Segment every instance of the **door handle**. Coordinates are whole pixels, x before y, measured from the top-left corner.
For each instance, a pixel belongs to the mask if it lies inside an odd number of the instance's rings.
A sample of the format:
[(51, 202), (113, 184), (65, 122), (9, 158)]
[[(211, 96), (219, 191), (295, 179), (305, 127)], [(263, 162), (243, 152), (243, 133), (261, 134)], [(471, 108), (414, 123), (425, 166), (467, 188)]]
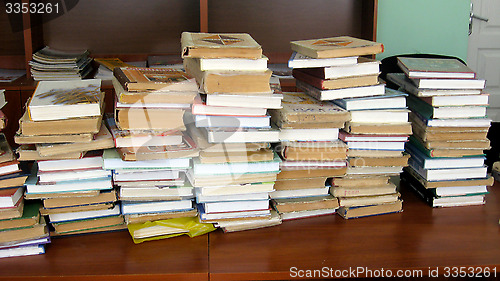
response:
[(475, 19), (480, 20), (486, 22), (490, 21), (488, 20), (490, 19), (474, 14), (473, 9), (473, 3), (471, 3), (470, 6), (469, 26), (469, 37), (472, 33), (473, 27), (472, 29), (473, 23), (472, 19)]
[(489, 21), (489, 19), (481, 16), (475, 15), (477, 14), (472, 13), (471, 16), (471, 18), (476, 19), (487, 22)]

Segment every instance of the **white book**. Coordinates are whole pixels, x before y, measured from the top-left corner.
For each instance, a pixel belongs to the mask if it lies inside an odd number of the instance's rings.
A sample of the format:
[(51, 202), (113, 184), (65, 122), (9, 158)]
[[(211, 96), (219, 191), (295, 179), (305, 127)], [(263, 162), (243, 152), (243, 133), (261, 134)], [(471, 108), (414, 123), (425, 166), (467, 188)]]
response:
[(452, 207), (465, 206), (480, 205), (484, 205), (485, 203), (485, 199), (484, 195), (477, 195), (473, 196), (455, 196), (436, 198), (433, 201), (433, 207)]
[(279, 136), (279, 141), (333, 141), (338, 140), (339, 134), (339, 128), (326, 128), (324, 129), (280, 129)]
[(230, 185), (206, 186), (196, 188), (199, 195), (206, 196), (229, 195), (245, 194), (254, 193), (268, 193), (274, 191), (274, 182), (259, 182), (257, 183), (236, 184)]
[(265, 200), (254, 200), (242, 201), (220, 202), (202, 203), (205, 213), (215, 213), (228, 212), (245, 211), (264, 210), (269, 209), (269, 199)]
[(26, 194), (48, 194), (52, 193), (73, 192), (95, 190), (109, 190), (113, 188), (111, 177), (102, 178), (98, 179), (86, 180), (70, 181), (60, 182), (52, 184), (43, 184), (41, 185), (37, 184), (37, 176), (29, 176), (25, 184), (26, 186)]
[(232, 58), (199, 58), (199, 65), (201, 71), (217, 71), (221, 70), (242, 71), (266, 71), (267, 69), (268, 58), (265, 56), (263, 56), (259, 59)]
[(331, 101), (346, 110), (350, 111), (353, 110), (383, 109), (389, 109), (406, 108), (406, 98), (407, 94), (386, 87), (384, 95), (377, 96), (363, 97), (341, 99)]
[(484, 89), (486, 81), (482, 79), (411, 79), (419, 89)]
[(167, 200), (170, 198), (176, 199), (180, 197), (185, 198), (190, 198), (194, 197), (193, 187), (189, 186), (185, 186), (181, 187), (168, 187), (164, 188), (156, 187), (140, 187), (136, 188), (132, 187), (121, 187), (119, 192), (120, 196), (120, 200), (128, 201), (139, 200)]
[(73, 212), (50, 214), (48, 215), (51, 223), (78, 220), (86, 219), (103, 217), (120, 215), (120, 209), (119, 205), (115, 205), (113, 208), (109, 209), (89, 211)]
[(262, 142), (279, 142), (279, 136), (280, 132), (276, 129), (251, 129), (229, 128), (224, 128), (201, 128), (202, 132), (204, 132), (209, 143), (244, 143), (253, 142), (257, 143)]
[(283, 161), (281, 162), (280, 166), (282, 169), (285, 168), (308, 168), (306, 167), (315, 168), (331, 168), (335, 167), (337, 168), (344, 167), (348, 164), (347, 163), (344, 159), (340, 159), (337, 161), (316, 161), (312, 160), (296, 161), (289, 161), (291, 160)]
[(458, 180), (478, 178), (485, 178), (487, 175), (487, 166), (479, 167), (453, 168), (435, 169), (426, 169), (417, 163), (410, 157), (408, 164), (421, 176), (428, 181)]
[(386, 150), (399, 151), (403, 151), (405, 147), (405, 141), (390, 141), (392, 142), (386, 141), (351, 141), (347, 142), (349, 149), (368, 150)]
[(324, 67), (332, 66), (349, 65), (353, 65), (357, 63), (358, 56), (349, 57), (333, 58), (318, 59), (312, 58), (296, 52), (293, 52), (288, 62), (288, 68), (301, 68)]
[(42, 172), (56, 171), (75, 170), (93, 168), (102, 168), (103, 164), (103, 160), (102, 156), (93, 156), (89, 157), (84, 157), (80, 159), (74, 159), (52, 160), (41, 160), (37, 161), (38, 171)]
[(269, 193), (265, 192), (266, 193), (259, 193), (239, 194), (221, 195), (217, 195), (209, 196), (196, 193), (196, 199), (197, 203), (221, 202), (224, 201), (235, 201), (258, 200), (268, 200), (269, 198)]
[(437, 196), (445, 197), (448, 196), (458, 196), (470, 194), (477, 194), (486, 193), (488, 192), (487, 187), (488, 186), (455, 186), (451, 187), (441, 187), (435, 188), (435, 192)]
[(258, 108), (277, 109), (282, 108), (281, 103), (283, 96), (282, 94), (262, 95), (242, 95), (220, 94), (211, 94), (206, 96), (206, 105), (209, 106), (237, 107), (250, 108)]
[(193, 172), (195, 176), (223, 175), (224, 174), (230, 175), (231, 174), (259, 173), (278, 173), (280, 169), (280, 161), (277, 155), (273, 161), (248, 162), (226, 163), (201, 163), (198, 158), (193, 159)]
[(203, 208), (200, 204), (199, 208), (201, 209), (200, 212), (200, 219), (203, 221), (211, 220), (228, 219), (242, 218), (249, 217), (266, 217), (270, 215), (270, 210), (268, 209), (261, 210), (247, 211), (226, 212), (222, 213), (204, 213)]
[(326, 215), (335, 214), (337, 209), (320, 209), (316, 210), (311, 210), (292, 212), (284, 213), (280, 213), (282, 220), (288, 220), (304, 218), (319, 216)]
[(101, 105), (103, 98), (100, 88), (101, 84), (101, 79), (85, 79), (87, 80), (64, 81), (39, 81), (34, 93), (27, 106), (30, 116), (33, 121), (39, 121), (56, 120), (81, 117), (99, 116), (101, 113)]
[(270, 128), (270, 115), (259, 117), (253, 117), (231, 116), (222, 116), (200, 115), (195, 115), (195, 123), (196, 127), (217, 127), (240, 128)]
[(124, 202), (121, 206), (122, 212), (125, 215), (130, 214), (153, 213), (168, 212), (182, 210), (188, 210), (193, 208), (193, 200), (177, 200), (175, 201), (157, 201), (153, 202), (133, 203)]
[(44, 245), (38, 244), (34, 245), (21, 246), (10, 248), (0, 249), (0, 258), (13, 257), (25, 256), (42, 254), (45, 253), (45, 249)]
[(406, 109), (392, 109), (394, 110), (386, 109), (382, 109), (380, 110), (356, 110), (350, 112), (351, 116), (351, 122), (356, 123), (388, 123), (392, 124), (399, 123), (408, 123), (408, 116), (410, 111)]
[(359, 58), (357, 63), (353, 65), (337, 66), (329, 67), (325, 67), (324, 72), (324, 79), (332, 79), (348, 77), (357, 76), (362, 76), (367, 75), (378, 74), (380, 70), (380, 61), (363, 58)]
[(357, 97), (361, 97), (381, 95), (385, 94), (385, 84), (380, 84), (371, 86), (357, 87), (339, 89), (323, 90), (318, 89), (304, 82), (297, 80), (296, 83), (297, 88), (302, 90), (313, 97), (319, 100), (331, 100), (348, 98)]
[(261, 107), (263, 108), (257, 107), (246, 107), (224, 106), (218, 106), (208, 105), (202, 102), (200, 98), (196, 97), (192, 106), (191, 113), (194, 115), (212, 115), (235, 116), (265, 116), (267, 113), (267, 108)]
[(329, 193), (329, 187), (326, 186), (322, 188), (308, 188), (304, 189), (284, 190), (278, 190), (270, 193), (269, 195), (271, 199), (297, 198), (300, 197), (322, 196), (330, 194)]
[(480, 94), (478, 95), (456, 95), (444, 96), (422, 97), (423, 100), (435, 107), (446, 106), (459, 106), (457, 107), (466, 106), (487, 106), (489, 103), (489, 94)]
[(39, 183), (47, 183), (63, 181), (80, 180), (91, 179), (98, 178), (111, 177), (111, 171), (107, 170), (99, 169), (91, 169), (87, 170), (78, 170), (66, 172), (59, 171), (55, 172), (38, 172)]
[(181, 158), (163, 159), (153, 160), (131, 161), (124, 161), (119, 155), (116, 149), (108, 149), (103, 152), (104, 163), (103, 167), (108, 170), (127, 169), (188, 169), (190, 166), (190, 158)]
[(372, 176), (381, 175), (385, 176), (390, 175), (398, 175), (403, 171), (403, 167), (399, 166), (391, 166), (369, 167), (354, 167), (348, 166), (350, 167), (347, 167), (346, 175), (350, 176), (357, 175), (374, 175)]
[(180, 174), (180, 170), (164, 169), (142, 169), (144, 170), (136, 169), (130, 169), (126, 170), (118, 169), (113, 171), (113, 181), (121, 183), (121, 182), (140, 181), (158, 181), (171, 180), (179, 178)]
[(486, 117), (486, 106), (461, 106), (459, 107), (433, 107), (433, 118), (442, 119), (470, 118)]

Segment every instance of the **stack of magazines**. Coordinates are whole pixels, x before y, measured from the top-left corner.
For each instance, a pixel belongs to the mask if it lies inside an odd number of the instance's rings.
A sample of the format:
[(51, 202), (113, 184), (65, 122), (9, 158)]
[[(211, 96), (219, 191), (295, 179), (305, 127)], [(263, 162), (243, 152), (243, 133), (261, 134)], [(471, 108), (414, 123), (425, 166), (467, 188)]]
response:
[(78, 80), (86, 77), (92, 70), (91, 64), (92, 58), (88, 57), (89, 53), (87, 50), (78, 52), (66, 52), (52, 49), (48, 47), (44, 47), (44, 48), (34, 53), (32, 59), (29, 63), (31, 67), (31, 72), (33, 79), (38, 81), (43, 80)]

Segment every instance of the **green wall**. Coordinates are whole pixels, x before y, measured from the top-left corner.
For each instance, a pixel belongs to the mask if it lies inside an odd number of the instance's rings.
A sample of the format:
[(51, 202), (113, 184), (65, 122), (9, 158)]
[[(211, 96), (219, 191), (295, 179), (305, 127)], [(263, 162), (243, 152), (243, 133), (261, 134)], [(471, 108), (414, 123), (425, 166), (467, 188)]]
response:
[(470, 0), (378, 0), (377, 35), (377, 42), (383, 43), (385, 48), (384, 52), (376, 57), (380, 60), (389, 56), (413, 53), (428, 53), (453, 56), (459, 57), (465, 61), (467, 57), (468, 33), (468, 23), (470, 7)]

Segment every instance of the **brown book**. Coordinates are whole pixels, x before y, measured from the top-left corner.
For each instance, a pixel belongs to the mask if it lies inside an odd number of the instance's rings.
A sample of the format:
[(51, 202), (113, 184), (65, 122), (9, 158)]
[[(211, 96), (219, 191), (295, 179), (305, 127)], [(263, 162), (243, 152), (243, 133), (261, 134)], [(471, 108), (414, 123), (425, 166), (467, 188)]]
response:
[(330, 179), (330, 186), (347, 187), (345, 188), (352, 187), (367, 187), (374, 186), (387, 185), (389, 181), (390, 176), (348, 176), (344, 177), (338, 177)]
[(40, 211), (42, 215), (49, 215), (65, 213), (80, 212), (91, 211), (106, 210), (114, 207), (114, 203), (106, 203), (104, 204), (93, 204), (77, 206), (71, 206), (59, 208), (49, 208), (51, 209), (42, 208)]
[(187, 175), (191, 182), (194, 187), (212, 186), (223, 185), (241, 184), (263, 182), (271, 182), (276, 181), (277, 177), (276, 173), (253, 173), (237, 175), (220, 175), (205, 177), (198, 177), (194, 178), (188, 171)]
[(0, 133), (0, 163), (13, 161), (16, 160), (16, 157), (11, 147), (6, 139), (5, 135), (2, 133)]
[(347, 168), (343, 167), (344, 168), (324, 169), (311, 169), (299, 170), (297, 169), (283, 170), (277, 175), (277, 179), (295, 179), (300, 178), (323, 177), (336, 177), (345, 175)]
[(360, 207), (341, 207), (337, 210), (337, 214), (338, 214), (345, 219), (349, 219), (370, 216), (384, 214), (400, 212), (402, 211), (402, 201), (398, 199), (398, 201), (376, 205)]
[(321, 188), (325, 187), (325, 182), (326, 184), (327, 177), (315, 177), (311, 178), (307, 178), (287, 179), (280, 179), (275, 181), (274, 189), (277, 191), (282, 190), (293, 190), (297, 189), (316, 188)]
[(404, 168), (404, 173), (408, 173), (421, 183), (425, 188), (451, 187), (468, 186), (478, 186), (482, 185), (491, 186), (495, 183), (493, 176), (487, 176), (487, 178), (479, 179), (456, 180), (436, 181), (428, 181), (418, 174), (414, 169), (410, 167)]
[(36, 149), (35, 145), (27, 145), (25, 144), (20, 146), (15, 150), (18, 155), (18, 161), (30, 161), (47, 160), (51, 160), (74, 159), (79, 159), (83, 157), (84, 153), (82, 152), (77, 152), (67, 153), (55, 155), (45, 156), (41, 156)]
[(115, 202), (117, 199), (116, 192), (113, 190), (109, 192), (101, 192), (96, 196), (81, 196), (57, 198), (51, 198), (43, 200), (43, 204), (44, 208), (58, 208), (65, 207), (82, 205), (99, 204), (109, 202)]
[(100, 127), (102, 119), (102, 116), (89, 117), (85, 118), (74, 118), (62, 120), (44, 121), (30, 121), (27, 112), (25, 112), (19, 121), (20, 134), (33, 136), (36, 135), (45, 135), (68, 134), (97, 133)]
[(100, 228), (113, 226), (120, 225), (124, 225), (124, 220), (123, 216), (119, 215), (117, 216), (113, 216), (105, 217), (90, 219), (80, 220), (67, 222), (55, 223), (52, 224), (55, 230), (58, 234), (62, 234), (72, 232), (87, 230)]
[(335, 142), (320, 142), (322, 143), (314, 142), (283, 142), (277, 147), (277, 151), (282, 158), (286, 160), (315, 160), (319, 161), (334, 160), (343, 160), (347, 158), (347, 145), (340, 141)]
[(184, 120), (183, 122), (184, 109), (178, 109), (138, 108), (128, 108), (126, 109), (117, 109), (116, 111), (117, 125), (123, 130), (185, 130)]
[(132, 68), (126, 67), (116, 68), (113, 71), (113, 75), (122, 86), (125, 91), (131, 91), (129, 92), (139, 91), (154, 90), (168, 92), (192, 92), (196, 93), (198, 90), (195, 80), (183, 71), (178, 69), (164, 68), (156, 68), (136, 67)]
[(62, 198), (79, 197), (83, 196), (94, 197), (98, 195), (99, 194), (99, 190), (92, 190), (88, 191), (70, 192), (55, 193), (39, 194), (25, 194), (25, 199), (30, 200), (40, 199), (57, 198)]
[(316, 123), (333, 122), (344, 123), (349, 120), (350, 116), (348, 111), (346, 111), (338, 106), (328, 102), (321, 102), (302, 92), (283, 92), (282, 109), (273, 109), (269, 111), (273, 121), (278, 124), (289, 123)]
[(384, 49), (383, 44), (375, 42), (347, 36), (341, 36), (339, 37), (335, 37), (319, 39), (315, 39), (295, 41), (290, 42), (292, 50), (312, 58), (330, 58), (354, 56), (359, 56), (377, 54), (383, 52)]
[(196, 59), (190, 58), (184, 58), (184, 66), (188, 74), (194, 76), (202, 91), (206, 94), (224, 93), (239, 94), (246, 94), (250, 93), (255, 94), (268, 94), (272, 93), (270, 86), (270, 79), (272, 71), (268, 70), (263, 72), (255, 71), (201, 71), (199, 64)]
[(40, 206), (40, 203), (35, 201), (25, 203), (22, 216), (6, 219), (0, 219), (0, 230), (10, 229), (15, 228), (19, 228), (32, 226), (36, 224), (40, 221), (40, 214), (39, 210)]
[(333, 186), (330, 188), (330, 192), (333, 196), (338, 197), (344, 197), (367, 196), (372, 196), (379, 195), (392, 194), (396, 193), (397, 187), (392, 183), (387, 183), (383, 185), (363, 186), (353, 186), (347, 187)]
[(127, 224), (136, 223), (143, 223), (149, 221), (163, 220), (168, 219), (184, 217), (194, 217), (198, 215), (197, 210), (193, 209), (195, 210), (181, 211), (176, 211), (164, 213), (141, 214), (137, 214), (125, 215), (125, 221)]
[(199, 157), (201, 163), (216, 163), (239, 162), (249, 162), (268, 161), (272, 161), (274, 157), (273, 151), (269, 149), (262, 149), (257, 151), (235, 152), (209, 152), (201, 151)]
[(294, 212), (314, 210), (323, 209), (334, 209), (339, 207), (338, 199), (330, 195), (326, 196), (320, 196), (296, 198), (278, 199), (274, 199), (271, 201), (274, 208), (280, 213)]
[(7, 243), (12, 243), (35, 239), (40, 238), (48, 234), (47, 227), (42, 216), (37, 224), (27, 227), (19, 228), (4, 230), (0, 231), (0, 244)]
[(53, 144), (36, 144), (36, 148), (38, 152), (41, 156), (48, 156), (61, 154), (65, 154), (69, 153), (103, 149), (114, 148), (115, 145), (112, 136), (107, 128), (104, 123), (103, 123), (99, 132), (91, 142), (83, 143), (75, 143)]
[(280, 128), (285, 129), (313, 129), (334, 128), (343, 128), (345, 124), (345, 122), (344, 121), (332, 122), (328, 122), (306, 123), (300, 123), (296, 122), (292, 123), (284, 123), (278, 120), (278, 121), (274, 123)]
[(200, 152), (198, 148), (194, 142), (190, 137), (185, 134), (183, 137), (183, 141), (180, 145), (160, 146), (152, 146), (130, 147), (124, 147), (116, 148), (121, 157), (125, 161), (131, 161), (154, 160), (164, 159), (183, 158), (187, 158), (198, 157)]
[(176, 91), (137, 91), (133, 92), (125, 90), (118, 80), (113, 76), (112, 81), (116, 96), (116, 103), (133, 104), (156, 104), (160, 103), (179, 104), (192, 104), (194, 99), (198, 93), (197, 91), (182, 91), (184, 92)]
[(182, 58), (243, 58), (258, 59), (262, 57), (262, 48), (249, 34), (243, 33), (201, 33), (183, 32), (181, 38)]
[(127, 225), (123, 223), (121, 224), (116, 225), (87, 229), (75, 231), (70, 231), (62, 233), (54, 232), (50, 232), (50, 236), (53, 237), (58, 236), (71, 235), (86, 234), (93, 233), (108, 232), (113, 231), (126, 230), (127, 229)]
[(410, 155), (406, 154), (401, 156), (395, 157), (350, 157), (348, 160), (349, 165), (354, 167), (357, 166), (369, 166), (373, 167), (378, 166), (407, 166)]
[(19, 200), (19, 201), (14, 207), (8, 208), (4, 208), (0, 209), (0, 220), (7, 219), (15, 218), (19, 218), (22, 216), (24, 207), (24, 201), (26, 200)]
[(18, 186), (22, 186), (25, 182), (28, 176), (21, 172), (17, 174), (13, 174), (9, 177), (5, 177), (7, 178), (0, 180), (0, 189), (13, 187)]
[(406, 123), (396, 124), (379, 124), (359, 123), (355, 123), (347, 122), (344, 130), (351, 134), (361, 134), (384, 135), (411, 135), (412, 131), (411, 122)]
[(398, 193), (392, 193), (394, 194), (389, 194), (369, 196), (344, 197), (338, 197), (339, 201), (339, 205), (343, 207), (351, 207), (362, 206), (375, 205), (395, 202), (399, 200), (400, 194)]
[(355, 76), (342, 78), (332, 79), (323, 79), (309, 74), (301, 69), (293, 69), (293, 76), (298, 80), (300, 80), (313, 86), (320, 89), (338, 89), (354, 87), (358, 87), (374, 85), (378, 84), (378, 73), (373, 75)]
[(21, 134), (18, 130), (18, 133), (14, 137), (14, 141), (18, 144), (25, 144), (48, 143), (56, 143), (85, 142), (89, 142), (93, 139), (94, 133), (70, 134), (45, 135), (27, 135)]
[(489, 139), (485, 139), (483, 140), (460, 140), (452, 141), (454, 140), (446, 141), (448, 140), (438, 141), (426, 141), (424, 144), (427, 149), (444, 148), (442, 149), (451, 148), (458, 148), (467, 149), (465, 148), (474, 149), (480, 149), (487, 150), (491, 148)]

